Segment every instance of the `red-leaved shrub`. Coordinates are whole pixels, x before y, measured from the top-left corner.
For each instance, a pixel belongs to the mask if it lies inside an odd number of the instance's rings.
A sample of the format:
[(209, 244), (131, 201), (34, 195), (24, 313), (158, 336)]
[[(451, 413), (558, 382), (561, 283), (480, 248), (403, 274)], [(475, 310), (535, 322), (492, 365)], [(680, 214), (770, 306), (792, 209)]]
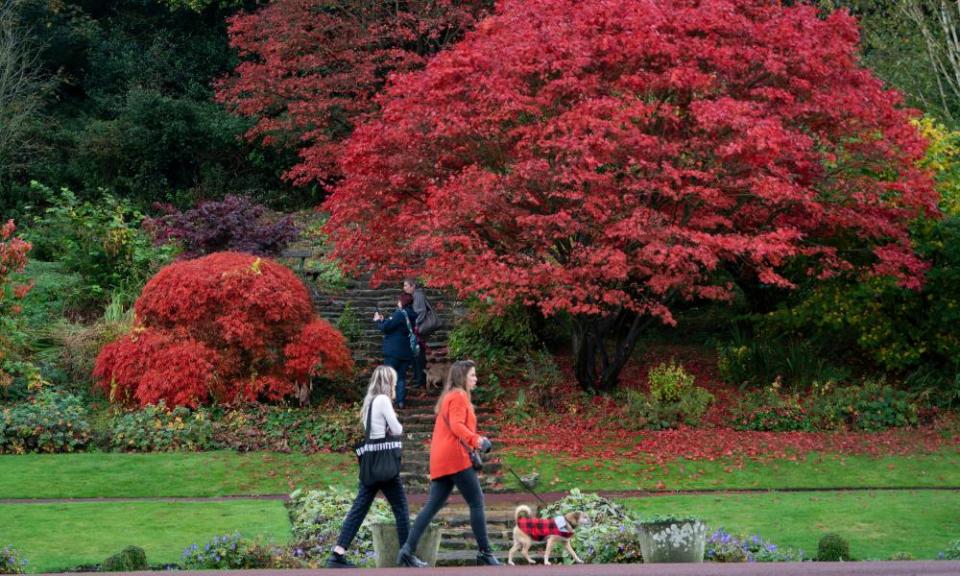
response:
[(94, 375), (98, 386), (106, 390), (114, 401), (145, 406), (163, 400), (169, 406), (194, 406), (211, 401), (230, 403), (240, 401), (277, 400), (295, 393), (302, 402), (307, 401), (312, 376), (336, 377), (349, 375), (353, 363), (344, 338), (335, 328), (314, 315), (308, 290), (290, 270), (270, 260), (241, 253), (225, 252), (168, 265), (147, 283), (135, 305), (137, 324), (133, 332), (104, 347), (97, 359)]

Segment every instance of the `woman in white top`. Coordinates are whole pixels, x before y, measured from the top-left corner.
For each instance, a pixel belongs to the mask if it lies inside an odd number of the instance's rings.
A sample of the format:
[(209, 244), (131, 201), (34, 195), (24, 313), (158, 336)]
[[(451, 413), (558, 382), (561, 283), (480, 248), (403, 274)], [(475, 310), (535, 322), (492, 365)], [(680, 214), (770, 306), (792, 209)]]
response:
[[(326, 564), (328, 568), (349, 568), (353, 566), (344, 556), (369, 510), (378, 491), (382, 491), (391, 506), (396, 522), (399, 541), (405, 542), (409, 532), (409, 511), (403, 485), (399, 477), (367, 487), (360, 481), (358, 495), (345, 519), (337, 543)], [(371, 410), (370, 440), (385, 438), (388, 429), (391, 436), (399, 436), (402, 432), (402, 427), (398, 420), (392, 404), (396, 394), (397, 373), (392, 367), (381, 365), (374, 370), (360, 416), (361, 421), (365, 429), (368, 410)]]

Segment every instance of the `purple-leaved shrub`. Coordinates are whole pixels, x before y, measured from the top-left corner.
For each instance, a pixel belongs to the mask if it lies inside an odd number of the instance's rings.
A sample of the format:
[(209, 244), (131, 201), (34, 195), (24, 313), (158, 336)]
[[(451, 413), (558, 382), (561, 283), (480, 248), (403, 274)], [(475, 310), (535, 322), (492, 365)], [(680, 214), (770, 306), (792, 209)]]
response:
[(265, 207), (244, 196), (228, 195), (223, 200), (202, 202), (194, 208), (182, 212), (169, 205), (156, 205), (163, 213), (161, 217), (145, 219), (144, 225), (157, 243), (179, 242), (184, 248), (180, 258), (194, 258), (217, 252), (228, 251), (243, 252), (263, 256), (276, 256), (298, 237), (299, 231), (291, 217), (287, 216), (274, 220), (267, 219)]

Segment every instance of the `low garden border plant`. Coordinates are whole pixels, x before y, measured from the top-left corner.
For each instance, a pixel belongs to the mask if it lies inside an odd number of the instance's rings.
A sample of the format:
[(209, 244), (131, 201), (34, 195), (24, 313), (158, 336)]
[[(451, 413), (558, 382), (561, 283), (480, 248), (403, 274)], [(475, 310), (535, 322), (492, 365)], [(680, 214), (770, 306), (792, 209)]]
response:
[(87, 409), (82, 399), (72, 394), (44, 388), (28, 399), (0, 410), (0, 453), (19, 454), (30, 452), (57, 453), (82, 451), (91, 439), (91, 429), (87, 417)]
[(113, 420), (110, 441), (111, 448), (120, 451), (140, 452), (195, 451), (212, 449), (218, 447), (213, 435), (213, 424), (207, 411), (202, 409), (194, 411), (184, 407), (175, 407), (169, 410), (162, 400), (159, 404), (147, 406), (140, 410), (118, 414)]
[(951, 542), (947, 549), (939, 553), (938, 554), (937, 558), (943, 560), (960, 560), (960, 538)]
[(626, 416), (639, 428), (657, 430), (676, 428), (682, 425), (695, 426), (699, 424), (704, 414), (714, 400), (713, 394), (701, 387), (695, 385), (695, 377), (684, 369), (683, 365), (671, 360), (670, 364), (662, 363), (650, 370), (648, 375), (649, 393), (645, 393), (632, 389), (626, 389), (620, 392)]
[[(330, 487), (322, 490), (296, 490), (290, 494), (287, 504), (295, 542), (295, 547), (305, 558), (316, 559), (325, 557), (335, 545), (344, 519), (352, 504), (356, 494), (352, 491), (342, 488)], [(375, 564), (372, 536), (370, 525), (392, 519), (392, 515), (386, 502), (382, 499), (376, 499), (361, 526), (346, 556), (348, 560), (358, 566), (371, 567)]]
[(28, 566), (28, 560), (22, 557), (17, 550), (9, 546), (0, 547), (0, 574), (24, 574)]
[(853, 559), (850, 552), (850, 546), (847, 540), (838, 534), (834, 533), (827, 533), (822, 536), (818, 542), (817, 561), (824, 562), (850, 561)]
[(757, 535), (747, 536), (732, 534), (720, 528), (708, 534), (705, 556), (706, 561), (722, 563), (741, 562), (798, 562), (812, 560), (805, 555), (803, 550), (774, 544)]

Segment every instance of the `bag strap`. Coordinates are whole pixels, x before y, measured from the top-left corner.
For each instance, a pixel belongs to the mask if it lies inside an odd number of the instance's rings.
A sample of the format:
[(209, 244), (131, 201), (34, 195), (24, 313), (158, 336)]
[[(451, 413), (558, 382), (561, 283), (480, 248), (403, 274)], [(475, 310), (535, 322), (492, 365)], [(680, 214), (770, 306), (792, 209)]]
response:
[(368, 412), (366, 424), (365, 437), (365, 443), (369, 443), (370, 439), (371, 430), (372, 422), (372, 413), (373, 405), (377, 397), (378, 396), (374, 396), (371, 400)]
[(405, 310), (401, 308), (401, 310), (400, 310), (403, 314), (405, 318), (406, 324), (410, 334), (415, 334), (414, 330), (412, 326), (408, 315)]

